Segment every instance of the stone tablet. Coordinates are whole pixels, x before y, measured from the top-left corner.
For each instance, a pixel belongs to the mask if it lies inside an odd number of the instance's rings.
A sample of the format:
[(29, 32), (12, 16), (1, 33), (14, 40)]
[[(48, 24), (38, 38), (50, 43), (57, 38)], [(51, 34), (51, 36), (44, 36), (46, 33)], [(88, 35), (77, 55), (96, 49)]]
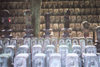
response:
[(14, 67), (31, 67), (31, 65), (30, 54), (24, 53), (20, 54), (19, 54), (15, 57), (14, 62)]
[(81, 46), (82, 52), (83, 53), (85, 53), (85, 44), (86, 46), (85, 38), (80, 38), (79, 41), (79, 45)]
[(30, 49), (28, 45), (24, 45), (20, 46), (17, 50), (16, 55), (20, 54), (21, 53), (30, 53)]
[(35, 54), (43, 52), (42, 51), (42, 46), (40, 45), (34, 45), (32, 48), (32, 61), (33, 61)]
[(36, 45), (34, 44), (39, 44), (37, 42), (38, 38), (34, 38), (36, 37), (32, 38), (31, 39), (31, 46)]
[(44, 43), (44, 38), (39, 38), (38, 40), (38, 44), (40, 44), (42, 46)]
[(34, 59), (32, 62), (32, 67), (46, 67), (46, 55), (42, 53), (37, 53), (39, 54), (35, 54)]
[(78, 55), (74, 53), (69, 53), (71, 54), (67, 54), (66, 59), (66, 67), (79, 67), (80, 63), (79, 65), (79, 56)]
[(49, 67), (61, 67), (61, 55), (57, 53), (53, 53), (55, 54), (51, 54), (50, 57), (49, 63)]
[(31, 38), (26, 37), (25, 39), (24, 37), (24, 45), (29, 45), (27, 46), (31, 47)]
[(97, 51), (97, 50), (95, 46), (93, 45), (88, 45), (87, 47), (86, 45), (85, 52), (86, 53), (95, 53), (96, 55)]
[(46, 56), (47, 67), (49, 67), (49, 65), (50, 55), (53, 53), (55, 53), (55, 46), (53, 45), (47, 45), (46, 48), (45, 52)]
[(13, 67), (10, 54), (0, 54), (0, 67)]
[(59, 45), (65, 45), (65, 38), (60, 38), (59, 41)]
[(61, 53), (61, 67), (66, 67), (66, 56), (68, 53), (68, 49), (67, 45), (60, 45), (59, 50), (60, 55)]
[(73, 38), (72, 40), (72, 44), (75, 45), (79, 45), (78, 38)]
[(15, 55), (16, 50), (14, 45), (9, 45), (5, 47), (4, 53), (9, 54), (11, 55), (12, 61), (12, 63)]
[(98, 56), (97, 58), (96, 54), (92, 54), (88, 53), (89, 54), (84, 54), (84, 67), (99, 67), (98, 62)]
[(10, 41), (10, 45), (15, 45), (13, 46), (17, 47), (17, 38), (12, 38)]
[(81, 46), (79, 45), (73, 45), (72, 47), (73, 53), (79, 54), (78, 55), (80, 58), (82, 54), (81, 51)]
[(66, 38), (65, 42), (68, 48), (69, 53), (72, 53), (72, 39), (70, 38)]

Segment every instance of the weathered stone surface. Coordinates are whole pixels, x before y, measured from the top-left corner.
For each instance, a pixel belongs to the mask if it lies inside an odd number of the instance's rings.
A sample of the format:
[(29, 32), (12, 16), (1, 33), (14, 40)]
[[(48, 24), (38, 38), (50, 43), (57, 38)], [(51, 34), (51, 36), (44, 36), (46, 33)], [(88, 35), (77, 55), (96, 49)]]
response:
[(42, 47), (44, 43), (44, 38), (39, 38), (38, 41), (38, 45), (39, 43)]
[(32, 62), (32, 67), (46, 67), (46, 55), (42, 53), (37, 53), (39, 54), (35, 54), (34, 59)]
[(56, 53), (52, 54), (51, 53), (49, 63), (49, 67), (61, 67), (61, 55)]
[(13, 67), (11, 59), (11, 55), (9, 54), (0, 54), (0, 67)]
[(69, 54), (70, 53), (72, 53), (72, 39), (70, 38), (66, 38), (65, 42), (68, 47)]
[(14, 62), (14, 67), (31, 67), (31, 65), (30, 54), (24, 53), (20, 53), (22, 54), (19, 54), (15, 57)]
[(32, 38), (31, 39), (31, 46), (36, 45), (34, 44), (39, 44), (37, 42), (38, 38), (34, 38), (36, 37)]
[(46, 48), (45, 52), (46, 56), (47, 67), (49, 67), (49, 65), (50, 55), (53, 53), (55, 53), (55, 46), (53, 45), (47, 45)]
[(95, 46), (93, 45), (88, 45), (87, 47), (86, 45), (85, 52), (86, 53), (95, 53), (96, 55), (97, 51), (97, 50)]
[(68, 53), (68, 49), (67, 45), (60, 45), (59, 50), (60, 55), (61, 53), (61, 67), (66, 67), (66, 56)]
[(82, 52), (83, 53), (85, 53), (85, 48), (86, 44), (84, 36), (82, 39), (82, 36), (79, 40), (79, 45), (81, 46)]
[(28, 45), (24, 45), (20, 46), (17, 50), (16, 55), (20, 54), (21, 53), (30, 53), (30, 49)]
[(79, 45), (78, 38), (77, 37), (72, 39), (72, 44), (75, 45)]
[(65, 38), (60, 38), (59, 41), (59, 45), (65, 45)]
[(32, 61), (33, 61), (35, 54), (40, 53), (42, 53), (42, 46), (40, 45), (34, 45), (32, 48)]
[(92, 54), (88, 53), (86, 54), (84, 54), (84, 67), (99, 67), (98, 62), (98, 56), (97, 58), (96, 54)]
[(79, 67), (80, 63), (79, 65), (79, 56), (78, 55), (74, 53), (69, 53), (71, 54), (67, 54), (66, 59), (66, 67)]
[(17, 38), (12, 38), (10, 41), (10, 45), (15, 45), (13, 46), (17, 47)]
[(25, 38), (24, 39), (24, 45), (29, 45), (27, 46), (31, 47), (31, 38), (27, 37)]

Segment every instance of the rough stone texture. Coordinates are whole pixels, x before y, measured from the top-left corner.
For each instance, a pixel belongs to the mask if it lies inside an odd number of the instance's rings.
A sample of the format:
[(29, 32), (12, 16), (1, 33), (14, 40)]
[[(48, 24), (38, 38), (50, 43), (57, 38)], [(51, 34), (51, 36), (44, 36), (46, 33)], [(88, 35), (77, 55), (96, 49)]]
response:
[(40, 45), (34, 45), (32, 48), (32, 61), (33, 61), (35, 54), (43, 52), (42, 51), (42, 46)]
[(28, 45), (24, 45), (20, 46), (17, 50), (16, 55), (20, 54), (21, 53), (30, 53), (30, 49)]
[(79, 57), (80, 57), (82, 53), (81, 52), (82, 50), (80, 45), (73, 45), (72, 47), (73, 53), (77, 53)]
[(52, 54), (51, 53), (49, 63), (49, 67), (61, 67), (61, 55), (56, 53)]
[(84, 54), (84, 67), (99, 67), (98, 64), (98, 56), (97, 58), (96, 54), (92, 54), (88, 53), (89, 54)]
[(10, 41), (10, 45), (15, 45), (13, 46), (17, 47), (17, 38), (12, 38)]
[(46, 59), (47, 67), (49, 67), (49, 65), (50, 55), (53, 53), (55, 53), (55, 46), (53, 45), (47, 45), (46, 48), (45, 52), (46, 56)]
[(10, 54), (0, 54), (0, 67), (13, 67), (12, 64), (11, 58)]
[(73, 38), (72, 40), (72, 44), (75, 45), (79, 45), (78, 38)]
[(97, 53), (99, 65), (100, 67), (100, 53)]
[(66, 67), (79, 67), (80, 63), (79, 65), (79, 56), (78, 55), (74, 53), (71, 53), (67, 55), (66, 58)]
[(65, 42), (68, 47), (69, 53), (72, 53), (72, 39), (70, 38), (66, 38)]
[(68, 49), (67, 45), (60, 45), (59, 50), (60, 55), (61, 53), (61, 67), (66, 67), (66, 56), (68, 53)]
[(85, 52), (86, 53), (95, 53), (96, 55), (97, 51), (97, 50), (95, 46), (93, 45), (88, 45), (87, 47), (86, 45)]
[(51, 44), (55, 46), (56, 47), (57, 47), (58, 41), (58, 39), (54, 37), (52, 37), (51, 40)]
[(46, 55), (42, 53), (37, 53), (39, 54), (35, 54), (34, 59), (32, 62), (32, 67), (46, 67)]
[(3, 43), (5, 46), (6, 47), (8, 45), (10, 45), (10, 39), (8, 38), (4, 38)]
[(39, 38), (38, 41), (38, 45), (39, 43), (42, 47), (44, 43), (44, 38)]
[(85, 47), (86, 45), (85, 38), (82, 38), (82, 36), (79, 40), (79, 45), (81, 46), (82, 52), (83, 53), (85, 53)]
[(87, 39), (86, 37), (86, 45), (93, 45), (93, 41), (92, 37), (88, 37)]
[(65, 38), (60, 38), (59, 41), (59, 45), (65, 45)]
[(36, 44), (39, 44), (37, 43), (38, 39), (39, 38), (34, 38), (36, 37), (32, 38), (31, 39), (31, 46), (32, 46)]
[(30, 54), (24, 53), (20, 53), (22, 54), (19, 54), (15, 57), (14, 62), (14, 67), (31, 67), (31, 65)]
[(24, 45), (29, 45), (27, 46), (31, 47), (31, 38), (27, 37), (25, 38), (24, 39)]

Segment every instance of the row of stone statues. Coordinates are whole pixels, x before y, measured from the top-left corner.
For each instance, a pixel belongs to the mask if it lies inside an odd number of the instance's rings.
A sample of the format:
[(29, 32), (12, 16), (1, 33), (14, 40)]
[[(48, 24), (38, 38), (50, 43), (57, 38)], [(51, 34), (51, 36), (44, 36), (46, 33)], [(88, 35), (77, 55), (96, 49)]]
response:
[[(80, 38), (80, 45), (76, 44), (73, 42), (73, 46), (72, 44), (68, 44), (68, 42), (71, 40), (68, 40), (66, 44), (63, 44), (63, 41), (61, 45), (61, 41), (59, 41), (60, 43), (60, 45), (55, 44), (57, 45), (48, 44), (48, 42), (46, 39), (46, 44), (44, 43), (45, 45), (40, 44), (42, 43), (35, 44), (31, 46), (29, 46), (30, 39), (29, 41), (29, 39), (25, 39), (23, 40), (27, 42), (24, 42), (24, 45), (20, 45), (20, 46), (16, 48), (16, 46), (14, 44), (12, 45), (9, 44), (4, 47), (4, 51), (1, 55), (0, 53), (0, 67), (70, 67), (74, 66), (75, 67), (92, 67), (90, 66), (95, 67), (99, 67), (100, 65), (99, 66), (100, 62), (99, 60), (100, 58), (100, 54), (97, 54), (97, 50), (95, 46), (91, 43), (91, 45), (87, 45), (86, 47), (85, 39), (83, 42)], [(34, 40), (32, 44), (36, 42)], [(66, 39), (68, 39), (67, 37)], [(38, 38), (37, 40), (39, 40)], [(76, 40), (72, 40), (74, 41)]]

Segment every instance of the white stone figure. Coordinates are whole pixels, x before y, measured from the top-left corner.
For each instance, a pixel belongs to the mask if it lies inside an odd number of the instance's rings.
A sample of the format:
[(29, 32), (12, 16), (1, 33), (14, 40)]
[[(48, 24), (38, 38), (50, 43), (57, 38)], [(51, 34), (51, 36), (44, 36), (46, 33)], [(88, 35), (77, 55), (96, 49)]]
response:
[(11, 55), (9, 54), (8, 54), (2, 53), (4, 54), (0, 54), (0, 67), (13, 67), (11, 59)]
[(86, 54), (84, 54), (84, 65), (82, 66), (87, 67), (99, 67), (99, 66), (98, 63), (99, 65), (98, 60), (98, 56), (97, 58), (96, 54), (94, 54), (90, 53), (92, 54), (88, 53)]
[(68, 48), (69, 53), (72, 53), (72, 39), (70, 38), (66, 38), (65, 42)]
[(50, 57), (49, 63), (49, 67), (61, 67), (61, 55), (58, 53), (53, 53), (55, 54), (51, 54)]
[(10, 41), (10, 45), (15, 45), (13, 46), (17, 47), (17, 38), (12, 38)]
[(52, 37), (51, 40), (51, 44), (55, 46), (56, 47), (57, 47), (58, 41), (58, 39), (54, 37)]
[(81, 46), (79, 45), (73, 45), (72, 47), (73, 53), (77, 53), (80, 58), (82, 54), (81, 51)]
[(17, 50), (16, 55), (20, 54), (21, 53), (30, 53), (30, 49), (28, 45), (24, 45), (20, 46)]
[(47, 45), (46, 48), (45, 52), (46, 56), (47, 67), (49, 67), (49, 65), (50, 55), (53, 53), (55, 53), (55, 46), (53, 45)]
[(22, 54), (18, 54), (14, 59), (14, 67), (31, 67), (31, 65), (30, 54), (24, 53), (20, 53)]
[(34, 45), (32, 48), (32, 61), (33, 61), (35, 54), (40, 53), (42, 53), (42, 46), (40, 45)]
[(78, 38), (73, 38), (72, 40), (72, 44), (75, 45), (79, 45), (79, 43)]
[(93, 45), (93, 41), (92, 37), (88, 37), (87, 39), (86, 37), (86, 45)]
[(59, 45), (65, 45), (65, 38), (60, 38), (59, 41)]
[(23, 41), (24, 43), (24, 39), (22, 38), (17, 38), (17, 43), (18, 47), (24, 44)]
[(96, 55), (97, 51), (96, 46), (92, 45), (87, 45), (85, 49), (85, 53), (95, 53)]
[(51, 44), (49, 36), (48, 38), (47, 36), (44, 40), (44, 45), (42, 46), (43, 48), (43, 52), (45, 52), (46, 46)]
[(98, 61), (100, 67), (100, 53), (97, 53)]
[(38, 45), (39, 43), (42, 47), (44, 43), (44, 38), (39, 38), (38, 41)]
[(85, 38), (80, 38), (79, 41), (79, 45), (80, 45), (82, 49), (82, 53), (85, 53), (85, 47), (86, 45)]
[(31, 38), (27, 37), (25, 38), (24, 39), (24, 45), (29, 45), (27, 46), (31, 47)]
[(6, 48), (7, 45), (10, 45), (10, 39), (8, 38), (4, 38), (3, 42)]
[(80, 63), (79, 65), (79, 56), (75, 53), (69, 53), (68, 55), (67, 53), (66, 60), (66, 67), (79, 67)]
[(5, 47), (4, 53), (9, 54), (11, 55), (12, 61), (13, 62), (16, 50), (15, 46), (13, 45), (9, 45)]
[(31, 39), (31, 46), (36, 45), (34, 44), (39, 44), (37, 42), (38, 38), (34, 38), (36, 37), (32, 38)]
[(66, 67), (66, 56), (68, 53), (68, 49), (67, 45), (60, 45), (59, 48), (59, 52), (61, 55), (61, 67)]
[(32, 62), (32, 67), (46, 67), (46, 55), (42, 53), (37, 53), (39, 54), (35, 54), (34, 59)]

